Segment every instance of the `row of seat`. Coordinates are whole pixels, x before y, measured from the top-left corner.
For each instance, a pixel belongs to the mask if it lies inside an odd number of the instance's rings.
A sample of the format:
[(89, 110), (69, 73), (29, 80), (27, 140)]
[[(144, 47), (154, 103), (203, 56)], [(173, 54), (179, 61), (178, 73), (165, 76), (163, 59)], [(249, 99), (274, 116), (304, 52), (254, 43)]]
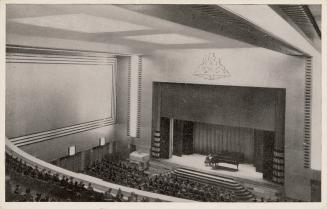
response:
[(222, 188), (232, 191), (236, 196), (239, 201), (251, 201), (254, 197), (254, 195), (249, 191), (241, 184), (233, 179), (215, 175), (197, 171), (191, 169), (183, 168), (178, 168), (172, 172), (172, 175), (174, 175), (178, 178), (188, 179), (197, 181), (222, 187)]

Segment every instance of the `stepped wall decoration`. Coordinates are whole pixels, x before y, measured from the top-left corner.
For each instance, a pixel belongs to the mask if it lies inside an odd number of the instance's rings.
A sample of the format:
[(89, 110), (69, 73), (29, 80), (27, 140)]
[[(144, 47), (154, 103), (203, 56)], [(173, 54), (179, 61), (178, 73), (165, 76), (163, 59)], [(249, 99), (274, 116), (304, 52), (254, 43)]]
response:
[(212, 80), (218, 79), (226, 77), (230, 77), (230, 73), (229, 72), (221, 62), (221, 59), (216, 57), (215, 53), (208, 53), (208, 54), (204, 56), (202, 62), (199, 66), (197, 70), (192, 74), (195, 76), (197, 76), (205, 79)]

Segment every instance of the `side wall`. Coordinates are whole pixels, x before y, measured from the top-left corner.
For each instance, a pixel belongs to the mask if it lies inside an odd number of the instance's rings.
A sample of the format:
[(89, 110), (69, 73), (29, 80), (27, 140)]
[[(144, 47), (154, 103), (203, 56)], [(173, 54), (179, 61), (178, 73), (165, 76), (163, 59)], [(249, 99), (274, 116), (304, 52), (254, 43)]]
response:
[[(84, 102), (84, 107), (78, 108), (78, 104), (67, 104), (70, 109), (60, 108), (59, 112), (54, 111), (53, 107), (50, 111), (55, 115), (56, 121), (48, 121), (47, 126), (43, 129), (39, 122), (30, 125), (37, 128), (37, 131), (46, 131), (52, 124), (56, 128), (74, 124), (67, 124), (67, 121), (73, 121), (76, 124), (86, 122), (84, 119), (91, 118), (95, 120), (102, 118), (102, 113), (97, 110), (107, 109), (106, 103), (100, 102), (94, 104), (90, 99), (105, 94), (105, 91), (95, 92), (93, 88), (89, 86), (88, 78), (88, 74), (93, 72), (84, 72), (80, 71), (78, 79), (80, 80), (78, 88), (84, 89), (79, 98), (76, 94), (77, 89), (71, 89), (64, 92), (65, 98), (54, 98), (56, 94), (53, 92), (53, 97), (46, 101), (37, 101), (39, 106), (46, 107), (56, 106), (56, 104), (67, 101), (67, 99), (77, 98), (80, 102)], [(51, 161), (67, 155), (67, 148), (72, 145), (76, 145), (77, 151), (81, 151), (86, 150), (98, 145), (98, 139), (105, 136), (106, 142), (116, 140), (115, 135), (115, 125), (111, 125), (95, 129), (42, 142), (21, 147), (25, 151), (37, 157), (46, 161)], [(57, 48), (92, 51), (109, 52), (113, 53), (128, 52), (128, 48), (115, 45), (98, 44), (89, 42), (38, 37), (30, 37), (13, 34), (8, 34), (6, 42), (8, 44), (21, 45), (39, 47)], [(6, 127), (8, 135), (17, 136), (27, 134), (24, 132), (29, 131), (23, 127)], [(34, 91), (32, 87), (36, 87), (41, 91), (45, 92), (42, 96), (46, 96), (46, 90), (49, 90), (49, 86), (45, 83), (39, 83), (31, 85), (29, 89), (26, 89), (27, 93), (32, 95)], [(85, 112), (85, 107), (91, 102), (94, 109), (94, 114), (91, 112)], [(106, 77), (96, 74), (91, 75), (98, 77), (95, 79), (101, 79), (101, 82), (106, 83)], [(74, 111), (75, 118), (71, 118), (67, 120), (67, 115), (71, 115), (71, 112), (65, 115), (65, 111)], [(69, 79), (73, 79), (72, 77), (61, 75), (68, 85), (69, 83)], [(7, 79), (6, 85), (12, 85), (12, 87), (18, 86), (19, 82), (10, 84)], [(87, 97), (86, 91), (90, 90), (92, 88), (93, 93), (89, 92), (90, 97)], [(13, 107), (15, 104), (11, 102), (6, 104), (8, 106)], [(35, 116), (33, 113), (32, 117), (42, 117), (42, 115)], [(10, 115), (8, 115), (6, 120), (10, 120)], [(32, 118), (28, 118), (28, 121), (31, 122)], [(7, 123), (8, 126), (14, 123)], [(12, 93), (7, 91), (7, 95)], [(18, 102), (25, 102), (21, 100), (18, 100)], [(22, 103), (20, 107), (25, 106)], [(24, 109), (19, 112), (23, 113)], [(103, 117), (107, 117), (104, 113)], [(10, 73), (6, 76), (11, 76)], [(30, 116), (28, 112), (25, 113)], [(15, 80), (17, 77), (13, 77)], [(51, 89), (54, 91), (57, 89)], [(31, 105), (29, 102), (29, 108)]]
[(100, 137), (105, 137), (106, 141), (107, 142), (116, 140), (113, 135), (114, 133), (114, 125), (104, 127), (91, 130), (76, 134), (74, 134), (38, 143), (21, 147), (20, 148), (30, 154), (40, 159), (50, 162), (57, 159), (67, 155), (68, 151), (68, 147), (75, 145), (76, 147), (76, 152), (87, 150), (99, 145), (98, 141)]

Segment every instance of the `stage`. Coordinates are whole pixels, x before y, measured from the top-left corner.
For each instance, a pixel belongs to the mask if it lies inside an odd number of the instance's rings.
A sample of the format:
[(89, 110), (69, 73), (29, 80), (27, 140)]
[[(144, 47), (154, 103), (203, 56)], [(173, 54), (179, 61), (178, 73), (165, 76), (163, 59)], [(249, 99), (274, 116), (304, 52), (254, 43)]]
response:
[(161, 159), (156, 162), (152, 161), (152, 165), (156, 164), (158, 167), (159, 163), (167, 169), (171, 169), (180, 167), (187, 168), (216, 175), (227, 177), (231, 177), (240, 182), (254, 194), (258, 197), (262, 197), (273, 200), (276, 199), (276, 193), (281, 192), (282, 186), (276, 184), (267, 180), (263, 179), (263, 174), (256, 171), (255, 167), (250, 164), (239, 164), (238, 171), (236, 166), (231, 164), (221, 163), (219, 164), (220, 168), (214, 169), (210, 166), (206, 166), (204, 162), (206, 156), (198, 154), (192, 154), (190, 155), (184, 155), (181, 157), (173, 155), (171, 159)]
[(219, 164), (220, 168), (214, 169), (210, 166), (206, 166), (204, 162), (206, 156), (204, 155), (196, 154), (193, 154), (189, 155), (184, 155), (181, 157), (173, 155), (172, 158), (168, 159), (161, 159), (162, 162), (164, 162), (183, 167), (191, 168), (197, 170), (199, 170), (213, 174), (239, 178), (245, 179), (257, 182), (267, 183), (271, 183), (263, 178), (263, 174), (258, 172), (256, 172), (256, 170), (254, 166), (250, 164), (239, 164), (238, 171), (236, 166), (231, 164), (223, 163)]

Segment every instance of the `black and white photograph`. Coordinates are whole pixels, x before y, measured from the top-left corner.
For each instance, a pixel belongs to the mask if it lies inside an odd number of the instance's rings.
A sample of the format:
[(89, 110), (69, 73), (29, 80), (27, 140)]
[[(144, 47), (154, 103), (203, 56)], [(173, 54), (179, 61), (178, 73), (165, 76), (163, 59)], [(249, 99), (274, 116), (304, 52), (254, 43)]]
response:
[(191, 2), (180, 3), (166, 2), (144, 3), (140, 1), (132, 3), (65, 3), (61, 2), (43, 3), (13, 3), (9, 1), (2, 3), (4, 10), (3, 79), (3, 151), (3, 206), (21, 202), (83, 202), (91, 204), (102, 203), (103, 208), (110, 208), (113, 202), (123, 202), (118, 207), (123, 207), (128, 202), (160, 202), (159, 207), (168, 202), (194, 203), (214, 201), (216, 207), (224, 203), (298, 203), (316, 203), (315, 208), (326, 207), (323, 183), (323, 156), (326, 119), (325, 87), (326, 67), (322, 57), (326, 55), (326, 45), (322, 42), (326, 37), (322, 15), (326, 9), (326, 2), (253, 3), (246, 1), (231, 4), (211, 1), (203, 3)]

